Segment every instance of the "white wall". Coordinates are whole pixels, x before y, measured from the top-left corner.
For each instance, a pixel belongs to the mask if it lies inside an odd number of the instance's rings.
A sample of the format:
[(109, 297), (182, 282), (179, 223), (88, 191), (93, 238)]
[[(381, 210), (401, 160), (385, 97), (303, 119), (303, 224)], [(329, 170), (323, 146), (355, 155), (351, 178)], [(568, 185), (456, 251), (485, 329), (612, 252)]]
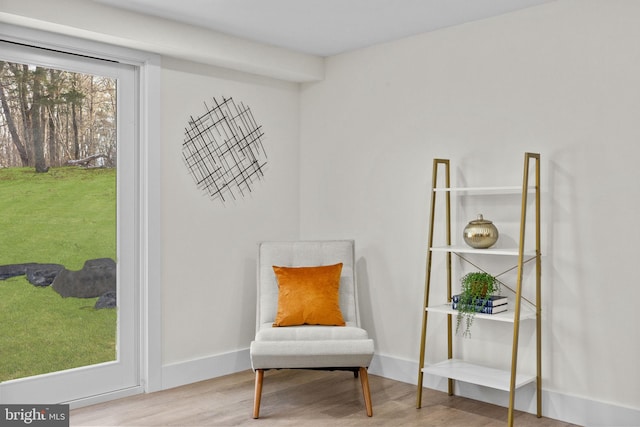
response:
[[(162, 60), (161, 102), (162, 118), (162, 357), (165, 388), (248, 366), (247, 348), (254, 332), (255, 290), (255, 245), (258, 240), (308, 238), (356, 238), (363, 324), (376, 339), (376, 372), (415, 382), (424, 274), (432, 157), (450, 157), (453, 162), (454, 181), (485, 185), (520, 184), (523, 151), (542, 153), (544, 288), (543, 382), (546, 414), (594, 424), (593, 413), (611, 404), (634, 409), (629, 417), (638, 417), (637, 358), (640, 350), (635, 327), (639, 320), (632, 303), (640, 298), (638, 286), (630, 280), (639, 230), (633, 226), (638, 204), (638, 149), (640, 101), (639, 3), (633, 0), (562, 0), (531, 9), (389, 43), (326, 59), (326, 80), (302, 86), (203, 65), (166, 56)], [(267, 175), (250, 198), (222, 206), (197, 191), (180, 156), (188, 116), (200, 113), (211, 96), (229, 96), (250, 106), (258, 122), (264, 126), (269, 164)], [(515, 237), (509, 198), (482, 205), (475, 199), (456, 207), (455, 218), (465, 223), (480, 209), (503, 230), (503, 240)], [(500, 343), (509, 330), (499, 326), (494, 332), (476, 328), (470, 347), (485, 347), (485, 355), (469, 355), (497, 365), (505, 363), (511, 348)], [(43, 0), (30, 7), (12, 0), (0, 17), (3, 21), (36, 26), (48, 19), (39, 12), (50, 5)], [(73, 20), (60, 13), (49, 30), (80, 36), (87, 30), (73, 31)], [(532, 362), (530, 330), (523, 332), (522, 367)], [(441, 334), (434, 334), (429, 358), (443, 355)], [(101, 14), (82, 13), (83, 27), (100, 22)]]
[[(165, 365), (246, 349), (255, 334), (255, 256), (258, 241), (273, 239), (296, 239), (299, 232), (298, 146), (299, 122), (299, 85), (163, 57), (162, 76), (162, 159), (163, 313), (163, 361)], [(250, 107), (257, 123), (263, 126), (264, 144), (268, 162), (264, 179), (255, 182), (255, 190), (247, 197), (224, 203), (213, 201), (197, 188), (183, 161), (182, 147), (189, 118), (205, 113), (204, 101), (210, 106), (214, 96), (218, 99), (229, 97)]]
[[(149, 123), (154, 134), (160, 126), (160, 141), (150, 141), (161, 146), (161, 234), (151, 239), (161, 242), (162, 271), (150, 273), (161, 278), (162, 294), (161, 332), (154, 323), (150, 334), (162, 342), (162, 373), (152, 372), (163, 389), (249, 368), (248, 346), (255, 333), (255, 257), (258, 241), (272, 239), (293, 240), (299, 236), (299, 85), (294, 82), (322, 78), (323, 59), (232, 37), (198, 28), (81, 0), (62, 0), (54, 3), (44, 0), (17, 1), (3, 0), (0, 22), (75, 37), (79, 39), (149, 50), (162, 55), (161, 80), (159, 84), (161, 123)], [(182, 147), (189, 118), (205, 112), (204, 101), (211, 105), (212, 98), (230, 97), (250, 107), (257, 123), (264, 127), (264, 146), (268, 161), (264, 180), (256, 182), (255, 189), (248, 197), (224, 204), (211, 200), (196, 187), (182, 159)], [(57, 38), (40, 41), (55, 50)], [(85, 41), (86, 50), (93, 53), (93, 44)], [(150, 356), (155, 362), (158, 357), (154, 347)]]
[[(640, 409), (638, 354), (640, 346), (635, 329), (639, 319), (633, 303), (640, 299), (639, 287), (632, 279), (640, 231), (634, 226), (640, 204), (638, 181), (640, 94), (640, 3), (633, 1), (564, 0), (521, 11), (328, 58), (323, 82), (303, 84), (301, 128), (301, 237), (354, 237), (358, 248), (363, 325), (373, 333), (378, 354), (390, 360), (417, 362), (422, 304), (432, 158), (443, 157), (452, 159), (454, 183), (472, 185), (520, 185), (524, 150), (542, 153), (543, 229), (543, 386), (550, 395), (571, 396)], [(476, 198), (457, 208), (458, 232), (480, 209), (506, 231), (502, 239), (517, 238), (506, 198), (478, 207)], [(500, 344), (500, 336), (509, 337), (509, 330), (499, 326), (494, 333), (477, 332), (477, 336), (464, 344), (478, 345), (481, 338), (490, 342), (486, 355), (470, 355), (498, 365), (508, 360), (511, 348)], [(521, 366), (531, 366), (535, 346), (524, 330)], [(428, 348), (430, 362), (444, 356), (444, 348)], [(562, 412), (557, 400), (546, 404), (546, 414)]]

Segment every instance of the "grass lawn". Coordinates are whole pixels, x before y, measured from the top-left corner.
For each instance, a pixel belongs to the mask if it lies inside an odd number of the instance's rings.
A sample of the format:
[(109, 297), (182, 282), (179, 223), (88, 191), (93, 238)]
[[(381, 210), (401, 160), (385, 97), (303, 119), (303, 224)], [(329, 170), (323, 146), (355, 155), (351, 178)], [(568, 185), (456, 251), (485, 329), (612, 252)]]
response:
[[(0, 265), (34, 262), (63, 264), (69, 270), (80, 270), (87, 259), (104, 258), (116, 259), (116, 169), (83, 169), (74, 168), (51, 168), (48, 173), (36, 174), (32, 168), (12, 168), (0, 169)], [(63, 298), (50, 287), (40, 288), (31, 285), (24, 276), (0, 280), (0, 381), (19, 378), (114, 360), (116, 356), (115, 346), (117, 314), (115, 309), (94, 310), (93, 306), (97, 299)]]

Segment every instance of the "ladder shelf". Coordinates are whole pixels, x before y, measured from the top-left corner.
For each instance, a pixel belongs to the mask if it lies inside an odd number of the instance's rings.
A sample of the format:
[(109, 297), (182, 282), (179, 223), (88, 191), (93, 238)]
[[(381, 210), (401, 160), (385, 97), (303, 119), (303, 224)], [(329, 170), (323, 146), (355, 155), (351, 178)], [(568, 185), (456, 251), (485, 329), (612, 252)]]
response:
[[(448, 359), (438, 363), (427, 366), (422, 369), (423, 372), (433, 375), (497, 389), (505, 391), (510, 391), (510, 371), (492, 368), (472, 363), (457, 359)], [(519, 388), (536, 380), (536, 375), (516, 374), (516, 380), (515, 387)]]
[[(443, 246), (435, 246), (430, 248), (431, 251), (436, 252), (466, 253), (486, 255), (495, 255), (518, 256), (519, 252), (518, 248), (498, 248), (478, 249), (467, 246), (455, 245), (445, 245)], [(536, 257), (536, 253), (535, 249), (523, 251), (523, 255), (528, 258), (532, 258)]]
[[(483, 319), (511, 323), (515, 323), (515, 312), (511, 309), (506, 311), (494, 314), (487, 314), (479, 313), (475, 314), (476, 319)], [(426, 307), (425, 310), (430, 312), (453, 315), (457, 315), (458, 310), (452, 308), (450, 303), (446, 303), (444, 304), (434, 305)], [(521, 321), (535, 319), (536, 314), (534, 309), (526, 308), (522, 306), (519, 318)]]
[[(540, 155), (536, 153), (525, 153), (522, 186), (486, 187), (452, 187), (450, 183), (450, 161), (446, 159), (433, 159), (430, 217), (422, 327), (420, 347), (417, 398), (416, 408), (421, 408), (422, 402), (423, 375), (427, 374), (448, 378), (449, 395), (453, 395), (454, 381), (468, 382), (509, 392), (508, 414), (507, 421), (509, 427), (513, 427), (515, 394), (517, 389), (532, 382), (536, 383), (537, 416), (542, 417), (541, 380), (541, 272), (540, 231)], [(514, 299), (509, 298), (509, 310), (495, 314), (476, 314), (476, 318), (509, 323), (513, 327), (511, 363), (509, 369), (503, 370), (480, 366), (453, 357), (453, 345), (452, 318), (459, 312), (451, 307), (452, 291), (452, 253), (466, 262), (475, 265), (471, 260), (463, 258), (462, 254), (517, 257), (517, 271), (515, 288), (506, 287), (514, 293)], [(471, 192), (483, 195), (511, 193), (521, 196), (521, 206), (517, 247), (478, 249), (451, 243), (451, 194)], [(447, 315), (447, 359), (435, 364), (425, 364), (428, 313)], [(535, 320), (536, 348), (536, 375), (527, 375), (519, 372), (517, 368), (520, 322)], [(430, 305), (429, 300), (431, 281), (432, 259), (435, 253), (446, 256), (447, 300), (444, 304)], [(436, 205), (439, 196), (445, 198), (445, 215), (444, 222), (446, 241), (442, 244), (434, 245)], [(523, 266), (530, 261), (535, 261), (535, 279), (527, 280), (535, 282), (535, 296), (531, 301), (523, 296)], [(535, 241), (527, 247), (525, 243), (527, 210), (533, 210), (535, 218)], [(529, 206), (528, 199), (530, 193), (535, 200), (534, 206)], [(438, 177), (444, 175), (444, 186), (438, 186)], [(530, 180), (530, 166), (534, 161), (533, 180)]]

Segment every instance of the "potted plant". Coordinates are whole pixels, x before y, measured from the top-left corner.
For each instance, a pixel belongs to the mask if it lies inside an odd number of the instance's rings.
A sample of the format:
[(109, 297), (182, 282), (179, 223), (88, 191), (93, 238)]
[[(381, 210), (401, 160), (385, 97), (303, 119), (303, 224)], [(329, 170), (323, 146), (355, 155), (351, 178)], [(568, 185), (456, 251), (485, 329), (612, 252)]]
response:
[(470, 272), (461, 278), (461, 291), (456, 302), (455, 300), (457, 311), (456, 332), (457, 334), (462, 324), (465, 324), (463, 336), (470, 337), (470, 331), (476, 313), (484, 306), (483, 302), (487, 297), (491, 296), (500, 291), (500, 283), (495, 277), (488, 273), (484, 272)]

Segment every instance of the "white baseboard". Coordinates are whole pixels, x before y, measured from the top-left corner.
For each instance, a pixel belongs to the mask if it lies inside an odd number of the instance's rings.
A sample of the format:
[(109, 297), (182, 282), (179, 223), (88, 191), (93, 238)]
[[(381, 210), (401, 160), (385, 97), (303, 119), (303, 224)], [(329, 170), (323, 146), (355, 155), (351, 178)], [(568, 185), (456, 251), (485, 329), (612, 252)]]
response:
[[(609, 427), (618, 426), (635, 427), (640, 426), (640, 409), (629, 408), (612, 404), (560, 393), (542, 388), (542, 416), (583, 426), (596, 427), (594, 426)], [(379, 376), (416, 385), (418, 373), (418, 363), (414, 361), (376, 354), (369, 369), (369, 373)], [(504, 407), (508, 407), (508, 393), (501, 391), (466, 383), (456, 382), (455, 394)], [(515, 409), (534, 414), (536, 413), (535, 384), (530, 384), (519, 389), (516, 394)], [(446, 392), (448, 387), (446, 379), (425, 374), (422, 384), (426, 387)]]
[[(543, 416), (583, 426), (593, 427), (598, 426), (605, 427), (620, 426), (635, 427), (640, 426), (640, 410), (568, 395), (549, 390), (542, 389)], [(164, 366), (162, 378), (163, 390), (251, 369), (249, 350), (243, 349), (237, 351), (189, 361), (176, 363)], [(371, 374), (411, 384), (417, 385), (418, 362), (384, 355), (376, 354), (369, 368)], [(457, 382), (455, 391), (457, 395), (505, 407), (508, 407), (508, 393), (502, 391), (465, 383)], [(516, 394), (515, 409), (534, 414), (536, 410), (535, 385), (530, 384), (519, 389)], [(447, 385), (446, 379), (425, 374), (423, 386), (445, 392)]]
[(163, 366), (162, 377), (162, 388), (167, 389), (176, 387), (251, 369), (249, 348), (199, 359), (175, 363)]

